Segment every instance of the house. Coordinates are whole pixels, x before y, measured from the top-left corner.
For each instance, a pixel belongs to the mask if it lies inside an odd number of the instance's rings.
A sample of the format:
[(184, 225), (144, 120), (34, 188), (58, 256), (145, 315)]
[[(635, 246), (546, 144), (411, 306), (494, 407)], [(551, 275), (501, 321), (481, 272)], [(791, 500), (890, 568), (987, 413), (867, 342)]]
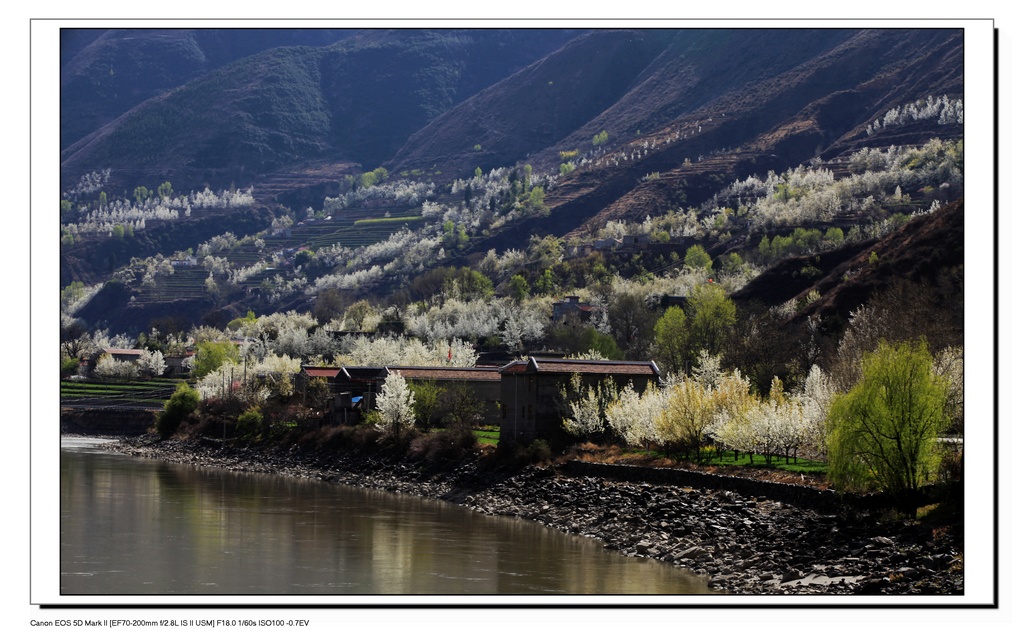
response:
[(132, 362), (138, 361), (145, 353), (145, 351), (140, 349), (124, 349), (104, 348), (97, 356), (97, 360), (104, 354), (110, 355), (115, 361)]
[(95, 370), (97, 364), (104, 355), (109, 355), (112, 360), (119, 362), (127, 362), (132, 363), (136, 362), (143, 356), (145, 351), (140, 349), (127, 349), (105, 348), (84, 359), (80, 365), (82, 373), (90, 376)]
[(619, 249), (622, 251), (642, 250), (648, 248), (649, 240), (646, 236), (636, 235), (624, 235), (618, 245)]
[(185, 376), (187, 373), (185, 366), (185, 360), (189, 357), (194, 357), (194, 351), (188, 350), (183, 354), (177, 355), (164, 355), (166, 369), (163, 375), (171, 377)]
[(347, 424), (358, 417), (361, 413), (376, 408), (376, 397), (380, 392), (388, 373), (387, 367), (364, 367), (360, 366), (328, 367), (303, 365), (296, 380), (296, 388), (299, 393), (304, 394), (308, 392), (310, 379), (320, 378), (326, 381), (330, 395), (328, 410), (332, 419)]
[(598, 307), (587, 303), (581, 303), (579, 296), (566, 296), (563, 301), (555, 302), (552, 307), (552, 321), (565, 323), (572, 319), (583, 321), (587, 321)]
[(410, 382), (430, 381), (443, 388), (462, 385), (481, 403), (484, 424), (499, 424), (501, 441), (527, 442), (557, 434), (561, 427), (561, 390), (568, 386), (573, 375), (580, 374), (584, 386), (595, 386), (609, 379), (620, 389), (630, 384), (636, 390), (642, 391), (651, 383), (660, 384), (660, 371), (654, 362), (579, 360), (544, 357), (531, 357), (525, 360), (514, 361), (500, 368), (490, 367), (457, 368), (416, 366), (367, 367), (363, 366), (329, 367), (304, 365), (296, 381), (297, 392), (305, 394), (309, 388), (309, 380), (320, 377), (326, 381), (330, 395), (328, 409), (330, 420), (345, 423), (355, 422), (362, 412), (376, 408), (376, 400), (388, 375), (395, 372)]
[(635, 390), (644, 390), (649, 383), (659, 384), (661, 373), (653, 361), (643, 362), (557, 359), (531, 357), (525, 360), (514, 361), (501, 368), (500, 440), (527, 443), (535, 439), (557, 434), (561, 427), (562, 417), (560, 412), (561, 390), (568, 386), (573, 374), (580, 374), (584, 386), (595, 386), (610, 378), (619, 389), (630, 383)]

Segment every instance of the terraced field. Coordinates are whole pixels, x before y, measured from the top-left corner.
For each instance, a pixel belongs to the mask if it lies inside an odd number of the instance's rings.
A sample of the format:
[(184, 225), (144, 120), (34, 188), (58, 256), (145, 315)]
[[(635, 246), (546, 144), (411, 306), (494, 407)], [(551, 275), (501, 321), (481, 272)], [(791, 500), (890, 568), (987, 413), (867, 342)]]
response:
[(151, 381), (113, 382), (75, 381), (62, 381), (60, 385), (61, 406), (90, 407), (118, 407), (131, 408), (135, 407), (160, 408), (174, 391), (180, 380), (155, 380)]
[(390, 235), (406, 226), (414, 229), (422, 225), (424, 220), (415, 209), (408, 212), (396, 214), (390, 217), (376, 216), (374, 211), (360, 211), (361, 218), (356, 219), (351, 217), (324, 219), (294, 226), (290, 238), (265, 238), (267, 250), (303, 247), (312, 250), (337, 244), (346, 247), (357, 247), (369, 245), (387, 239)]
[(187, 268), (176, 268), (174, 274), (166, 277), (157, 277), (154, 286), (144, 288), (135, 295), (135, 302), (140, 303), (166, 302), (184, 299), (199, 298), (206, 296), (205, 280), (209, 273), (201, 266)]
[[(293, 226), (289, 237), (264, 236), (264, 247), (260, 249), (250, 242), (215, 255), (225, 258), (236, 268), (249, 266), (263, 260), (269, 263), (275, 253), (288, 250), (306, 249), (314, 251), (320, 248), (338, 245), (345, 247), (361, 247), (381, 241), (405, 227), (414, 229), (423, 225), (425, 221), (417, 208), (385, 217), (385, 208), (363, 209), (339, 216), (305, 222)], [(199, 299), (207, 296), (205, 281), (210, 272), (201, 266), (178, 269), (170, 276), (157, 278), (156, 285), (142, 288), (135, 294), (135, 302), (139, 304), (165, 303), (186, 299)], [(273, 267), (253, 275), (239, 285), (246, 287), (257, 286), (265, 280), (279, 274), (285, 275), (290, 269)]]

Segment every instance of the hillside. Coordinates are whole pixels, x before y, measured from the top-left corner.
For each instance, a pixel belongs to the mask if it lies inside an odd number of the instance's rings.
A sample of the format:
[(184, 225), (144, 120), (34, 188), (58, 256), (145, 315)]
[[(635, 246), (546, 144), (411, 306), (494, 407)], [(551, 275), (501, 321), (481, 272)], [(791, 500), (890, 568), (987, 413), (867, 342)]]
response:
[[(168, 90), (146, 101), (80, 138), (68, 134), (64, 140), (76, 139), (62, 150), (62, 182), (66, 185), (99, 168), (113, 167), (112, 183), (130, 191), (136, 185), (166, 179), (186, 190), (209, 185), (254, 184), (265, 173), (316, 162), (348, 160), (371, 168), (391, 157), (408, 136), (460, 101), (521, 68), (565, 41), (572, 33), (555, 30), (489, 30), (433, 31), (362, 31), (332, 45), (276, 47), (203, 73), (183, 62), (181, 72), (167, 73)], [(180, 33), (165, 46), (193, 45)], [(92, 63), (86, 68), (95, 75), (98, 64)], [(168, 66), (178, 57), (160, 58)], [(118, 49), (106, 48), (107, 55), (116, 56)], [(150, 41), (164, 42), (153, 35)], [(188, 49), (198, 57), (195, 46)]]
[[(490, 252), (526, 251), (531, 238), (555, 237), (564, 249), (627, 230), (660, 231), (668, 241), (628, 266), (606, 251), (603, 259), (621, 279), (677, 262), (693, 245), (703, 245), (717, 263), (731, 253), (769, 273), (775, 261), (757, 249), (762, 237), (806, 227), (879, 237), (890, 232), (889, 219), (909, 216), (961, 196), (962, 154), (949, 147), (963, 136), (963, 41), (957, 30), (537, 30), (365, 31), (290, 38), (304, 46), (265, 48), (258, 37), (246, 46), (259, 51), (247, 57), (214, 34), (143, 33), (144, 51), (189, 51), (188, 55), (164, 57), (166, 88), (138, 90), (151, 96), (63, 149), (62, 283), (100, 284), (113, 277), (130, 287), (125, 300), (105, 297), (81, 311), (90, 326), (108, 322), (112, 332), (146, 330), (146, 320), (178, 313), (177, 325), (226, 321), (246, 311), (311, 310), (328, 290), (343, 291), (347, 300), (385, 299), (436, 266), (476, 266)], [(67, 79), (94, 75), (104, 57), (116, 56), (134, 33), (68, 36)], [(822, 313), (840, 316), (865, 297), (830, 295), (844, 290), (824, 281), (800, 288), (818, 287)], [(858, 153), (893, 154), (895, 144), (916, 157), (863, 160)], [(173, 270), (169, 263), (189, 255), (201, 259), (193, 268)], [(533, 261), (517, 271), (532, 281), (544, 275)], [(558, 290), (587, 285), (589, 279), (565, 277)], [(130, 196), (139, 185), (149, 187), (150, 200)], [(152, 195), (165, 180), (171, 197)], [(494, 274), (500, 291), (511, 274)], [(118, 109), (108, 102), (100, 112), (112, 116)], [(112, 313), (124, 304), (131, 314)], [(893, 201), (893, 188), (907, 193)]]
[(282, 46), (325, 46), (351, 35), (350, 30), (264, 29), (64, 29), (61, 33), (61, 148), (65, 148), (82, 137), (110, 122), (142, 102), (171, 90), (229, 63), (271, 48)]

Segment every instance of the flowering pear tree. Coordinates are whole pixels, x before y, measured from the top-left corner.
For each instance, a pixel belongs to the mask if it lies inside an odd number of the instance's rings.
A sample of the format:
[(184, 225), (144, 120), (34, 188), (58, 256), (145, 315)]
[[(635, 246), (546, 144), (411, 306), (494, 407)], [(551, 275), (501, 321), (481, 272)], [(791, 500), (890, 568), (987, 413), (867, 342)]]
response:
[(403, 428), (413, 428), (415, 421), (414, 403), (415, 397), (414, 392), (409, 388), (404, 378), (396, 373), (391, 373), (385, 380), (380, 393), (377, 397), (377, 410), (379, 414), (379, 418), (375, 426), (378, 431), (398, 437)]

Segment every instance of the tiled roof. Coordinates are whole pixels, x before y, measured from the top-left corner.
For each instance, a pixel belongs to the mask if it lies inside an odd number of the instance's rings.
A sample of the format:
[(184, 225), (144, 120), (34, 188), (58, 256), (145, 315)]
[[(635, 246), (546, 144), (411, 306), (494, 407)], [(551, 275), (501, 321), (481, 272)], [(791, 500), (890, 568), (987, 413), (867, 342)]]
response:
[(303, 366), (303, 370), (309, 377), (322, 377), (335, 378), (341, 370), (341, 368), (331, 367)]
[(123, 349), (107, 348), (103, 350), (104, 353), (113, 355), (132, 356), (143, 356), (144, 351), (140, 349)]
[(511, 363), (501, 369), (502, 373), (520, 373), (529, 371), (533, 372), (558, 374), (567, 373), (577, 373), (619, 375), (635, 375), (658, 376), (659, 372), (654, 362), (607, 361), (601, 360), (581, 360), (532, 358), (527, 361), (519, 361)]
[(346, 366), (342, 368), (342, 373), (348, 380), (381, 380), (385, 378), (387, 374), (387, 369), (383, 367), (371, 366)]
[(410, 367), (398, 366), (389, 369), (408, 379), (423, 379), (446, 380), (500, 381), (501, 373), (498, 368), (459, 368), (437, 367)]

